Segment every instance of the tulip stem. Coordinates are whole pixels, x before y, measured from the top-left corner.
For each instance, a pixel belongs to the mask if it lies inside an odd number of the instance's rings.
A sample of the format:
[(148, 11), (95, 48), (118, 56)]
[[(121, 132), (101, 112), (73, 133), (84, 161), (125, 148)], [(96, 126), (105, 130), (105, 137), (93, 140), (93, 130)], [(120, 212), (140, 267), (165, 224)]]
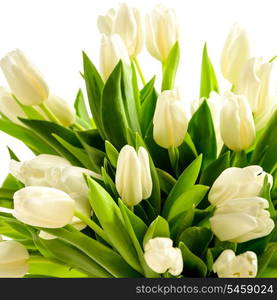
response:
[(145, 84), (146, 86), (146, 81), (145, 79), (138, 60), (135, 56), (133, 59), (133, 60), (139, 75), (141, 80), (144, 86)]
[(171, 165), (173, 169), (176, 173), (177, 175), (178, 171), (178, 165), (179, 157), (179, 153), (178, 149), (174, 147), (170, 147), (168, 150), (169, 157)]
[(42, 110), (47, 116), (50, 120), (57, 124), (61, 126), (63, 126), (59, 120), (55, 115), (49, 108), (45, 103), (41, 103), (39, 106)]
[(78, 130), (81, 131), (85, 131), (86, 130), (83, 126), (78, 123), (74, 123), (73, 126), (74, 127)]
[(109, 244), (111, 244), (108, 237), (101, 227), (99, 226), (93, 221), (89, 218), (78, 211), (75, 211), (74, 216), (80, 219), (81, 220), (88, 226), (98, 235)]

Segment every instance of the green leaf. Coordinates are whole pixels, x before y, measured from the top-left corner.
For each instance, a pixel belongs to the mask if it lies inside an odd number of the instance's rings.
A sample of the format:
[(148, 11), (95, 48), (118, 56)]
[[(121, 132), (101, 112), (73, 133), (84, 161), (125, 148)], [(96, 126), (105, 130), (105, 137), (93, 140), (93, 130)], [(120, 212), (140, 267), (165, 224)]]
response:
[[(266, 128), (258, 141), (255, 149), (252, 156), (251, 163), (253, 165), (260, 165), (264, 170), (265, 171), (269, 173), (272, 173), (276, 167), (277, 163), (276, 161), (277, 145), (277, 109), (274, 114), (272, 116), (266, 127)], [(262, 156), (259, 154), (263, 152), (265, 153)], [(263, 150), (266, 149), (265, 151)]]
[(169, 210), (167, 218), (169, 220), (171, 220), (179, 214), (186, 211), (191, 209), (192, 207), (196, 207), (202, 200), (206, 194), (209, 189), (209, 187), (202, 185), (194, 185), (182, 193), (172, 204)]
[(180, 171), (182, 172), (198, 155), (197, 151), (193, 142), (189, 134), (190, 133), (186, 133), (184, 141), (178, 148), (179, 154), (179, 163), (178, 163)]
[(139, 241), (138, 240), (136, 235), (129, 218), (129, 214), (127, 211), (129, 210), (123, 203), (119, 198), (119, 205), (122, 215), (124, 219), (125, 225), (128, 231), (130, 237), (137, 252), (138, 257), (140, 264), (142, 267), (145, 277), (151, 278), (156, 277), (160, 277), (159, 275), (150, 269), (146, 263), (144, 258), (144, 254)]
[(188, 277), (205, 277), (207, 273), (207, 267), (205, 263), (199, 257), (192, 253), (188, 247), (182, 242), (179, 243), (179, 248), (181, 249), (183, 260), (183, 274)]
[(52, 134), (53, 137), (73, 155), (75, 156), (75, 158), (79, 160), (85, 168), (89, 169), (93, 169), (93, 166), (86, 152), (82, 148), (76, 147), (72, 145), (59, 136), (55, 134)]
[(208, 186), (212, 186), (214, 182), (222, 172), (226, 169), (230, 167), (230, 152), (228, 151), (221, 155), (214, 161), (207, 166), (202, 173), (200, 179), (200, 183)]
[(0, 188), (0, 207), (13, 208), (13, 195), (15, 191), (16, 190), (4, 188)]
[(136, 270), (141, 273), (141, 267), (138, 262), (138, 258), (136, 252), (124, 223), (123, 217), (119, 208), (111, 197), (106, 191), (105, 189), (92, 179), (88, 177), (88, 184), (90, 189), (89, 194), (89, 200), (93, 210), (95, 213), (102, 227), (113, 245), (124, 259)]
[(102, 177), (107, 191), (115, 197), (119, 197), (119, 196), (116, 189), (115, 185), (113, 181), (104, 167), (102, 167), (101, 170)]
[(265, 271), (267, 267), (277, 250), (277, 243), (269, 243), (265, 251), (258, 257), (258, 272), (257, 277), (258, 277)]
[(270, 193), (271, 187), (271, 185), (268, 180), (268, 175), (266, 175), (264, 181), (263, 187), (261, 193), (260, 192), (260, 197), (261, 197), (268, 200), (269, 204), (269, 208), (268, 209), (272, 218), (275, 218), (277, 214), (277, 213), (272, 202)]
[(105, 144), (105, 150), (110, 162), (112, 165), (112, 166), (116, 168), (117, 164), (117, 161), (119, 154), (115, 147), (108, 141), (106, 139)]
[(168, 216), (169, 211), (171, 207), (177, 198), (187, 190), (195, 183), (199, 173), (201, 167), (202, 159), (202, 155), (199, 155), (183, 172), (178, 179), (178, 180), (171, 191), (166, 200), (164, 204), (163, 212), (163, 216)]
[(73, 165), (82, 166), (82, 163), (54, 138), (53, 133), (61, 137), (66, 141), (76, 147), (83, 147), (79, 141), (74, 133), (70, 130), (57, 124), (51, 122), (38, 120), (20, 119), (22, 122), (33, 130), (40, 136), (43, 141), (53, 148), (61, 156), (62, 156), (72, 163)]
[(162, 87), (162, 91), (166, 90), (170, 90), (174, 88), (175, 79), (179, 63), (180, 57), (180, 51), (179, 42), (177, 41), (170, 51), (170, 52), (166, 60), (163, 64), (163, 72)]
[(40, 153), (51, 154), (57, 155), (57, 151), (41, 138), (38, 135), (27, 128), (24, 127), (3, 119), (4, 118), (0, 118), (0, 130), (15, 138), (22, 141), (29, 148), (36, 153)]
[(204, 97), (208, 99), (211, 91), (219, 92), (218, 84), (215, 72), (210, 59), (208, 55), (207, 47), (206, 43), (205, 43), (203, 51), (202, 61), (201, 72), (201, 79), (200, 94), (200, 98)]
[(212, 118), (209, 107), (205, 99), (198, 109), (193, 115), (189, 123), (188, 127), (188, 131), (198, 152), (203, 154), (203, 167), (207, 166), (211, 162), (216, 159), (217, 153), (216, 137)]
[(84, 76), (83, 76), (85, 80), (88, 99), (91, 111), (94, 121), (97, 127), (102, 138), (104, 139), (105, 137), (101, 119), (101, 98), (104, 85), (100, 75), (95, 67), (87, 55), (83, 51), (83, 58)]
[(74, 107), (77, 115), (79, 117), (88, 124), (90, 124), (90, 117), (87, 110), (86, 105), (83, 94), (81, 89), (79, 89), (74, 103)]
[(165, 237), (170, 238), (169, 224), (168, 223), (165, 219), (160, 216), (158, 216), (150, 225), (144, 237), (143, 241), (143, 245), (145, 248), (146, 243), (151, 239), (155, 238), (156, 237)]
[(18, 105), (19, 105), (27, 117), (27, 118), (31, 119), (44, 120), (46, 119), (40, 114), (38, 110), (37, 110), (32, 106), (28, 106), (23, 104), (18, 100), (17, 100), (15, 96), (13, 96)]
[(170, 174), (163, 170), (156, 168), (159, 179), (161, 190), (168, 195), (172, 189), (173, 187), (176, 183), (176, 179), (170, 175)]
[(213, 237), (211, 230), (204, 227), (189, 227), (183, 231), (179, 238), (179, 241), (183, 242), (194, 254), (200, 257), (204, 258), (209, 245)]
[(141, 93), (141, 101), (142, 103), (140, 115), (140, 122), (142, 134), (144, 137), (150, 124), (152, 123), (156, 105), (157, 98), (157, 94), (154, 87), (155, 80), (154, 76), (146, 85)]

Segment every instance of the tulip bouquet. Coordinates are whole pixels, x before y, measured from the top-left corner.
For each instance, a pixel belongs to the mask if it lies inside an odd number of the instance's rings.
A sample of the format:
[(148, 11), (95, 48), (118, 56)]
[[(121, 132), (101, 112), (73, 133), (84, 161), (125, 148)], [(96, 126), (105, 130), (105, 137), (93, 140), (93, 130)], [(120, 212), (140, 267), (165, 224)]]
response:
[[(245, 31), (237, 25), (233, 27), (224, 45), (221, 62), (222, 74), (231, 83), (228, 91), (221, 91), (206, 46), (203, 51), (199, 99), (192, 102), (189, 112), (174, 83), (179, 61), (179, 30), (173, 10), (158, 6), (146, 16), (146, 23), (138, 10), (121, 3), (117, 10), (112, 9), (98, 19), (98, 26), (102, 36), (99, 72), (87, 55), (83, 53), (83, 70), (81, 74), (85, 82), (87, 98), (79, 89), (73, 109), (62, 99), (52, 94), (42, 76), (20, 50), (11, 51), (1, 60), (0, 65), (10, 89), (0, 88), (0, 130), (24, 142), (36, 156), (29, 161), (20, 161), (10, 148), (10, 172), (0, 188), (0, 232), (0, 277), (214, 277), (277, 277), (277, 167), (277, 130), (276, 93), (273, 76), (274, 58), (268, 61), (250, 56), (249, 42)], [(145, 31), (147, 51), (162, 64), (162, 87), (155, 85), (155, 77), (146, 82), (137, 58), (143, 45)]]

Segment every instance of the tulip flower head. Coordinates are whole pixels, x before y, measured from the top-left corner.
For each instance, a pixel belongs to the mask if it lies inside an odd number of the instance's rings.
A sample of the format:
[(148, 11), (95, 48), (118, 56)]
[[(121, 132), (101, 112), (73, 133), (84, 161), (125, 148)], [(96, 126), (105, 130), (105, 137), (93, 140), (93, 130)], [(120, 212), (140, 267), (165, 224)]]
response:
[(184, 104), (181, 100), (178, 89), (172, 90), (166, 90), (161, 93), (157, 100), (153, 121), (153, 135), (155, 142), (159, 145), (164, 148), (177, 147), (182, 144), (187, 130), (188, 124), (188, 120)]
[(232, 150), (239, 152), (247, 149), (254, 143), (256, 135), (255, 126), (251, 110), (246, 98), (242, 95), (236, 95), (230, 92), (226, 92), (223, 96), (225, 101), (224, 102), (221, 111), (220, 122), (220, 126), (221, 136), (223, 140), (225, 145)]
[(131, 63), (130, 62), (127, 49), (121, 37), (117, 34), (113, 34), (108, 36), (106, 35), (102, 35), (100, 54), (100, 70), (103, 80), (107, 80), (109, 76), (112, 72), (119, 61), (121, 60), (125, 63), (129, 65)]
[(32, 186), (30, 187), (26, 187), (21, 189), (14, 194), (14, 210), (13, 215), (20, 221), (29, 225), (42, 227), (49, 228), (58, 228), (63, 227), (71, 222), (74, 214), (75, 208), (75, 202), (69, 195), (62, 191), (57, 189), (53, 188), (38, 186)]
[(235, 254), (232, 250), (227, 249), (222, 252), (213, 265), (213, 271), (217, 274), (219, 278), (255, 278), (257, 274), (258, 265), (257, 256), (254, 252), (248, 251), (237, 256)]
[(169, 238), (156, 237), (149, 240), (146, 244), (144, 248), (145, 251), (144, 256), (146, 262), (149, 267), (154, 271), (161, 274), (168, 271), (172, 275), (176, 276), (180, 275), (183, 269), (183, 262), (181, 250), (178, 248), (174, 248), (172, 240)]
[(20, 278), (24, 276), (28, 271), (28, 262), (29, 256), (28, 252), (24, 246), (18, 242), (13, 240), (3, 241), (0, 235), (0, 278)]
[(229, 33), (225, 42), (223, 50), (221, 56), (221, 68), (223, 76), (233, 84), (236, 84), (238, 78), (240, 74), (242, 68), (244, 64), (250, 57), (250, 47), (248, 38), (247, 34), (244, 29), (237, 24), (235, 24), (231, 29)]
[(259, 197), (251, 197), (245, 198), (230, 199), (217, 206), (213, 216), (210, 219), (211, 229), (220, 241), (228, 241), (236, 243), (240, 243), (266, 236), (271, 233), (274, 227), (274, 221), (271, 219), (268, 210), (269, 204), (267, 200)]
[(259, 196), (262, 190), (264, 182), (266, 175), (270, 184), (272, 187), (273, 181), (273, 176), (263, 171), (262, 167), (256, 165), (252, 165), (244, 168), (233, 167), (225, 169), (215, 181), (212, 186), (210, 190), (208, 198), (211, 204), (216, 206), (221, 204), (229, 199), (241, 198), (248, 197), (255, 197)]
[(176, 20), (176, 15), (174, 9), (169, 9), (161, 5), (157, 5), (146, 17), (146, 45), (149, 52), (153, 57), (162, 62), (165, 62), (172, 48), (179, 39), (179, 27)]
[(18, 49), (9, 53), (1, 60), (0, 65), (9, 85), (12, 92), (22, 104), (27, 105), (38, 105), (45, 101), (48, 97), (49, 92), (48, 87), (41, 74), (32, 64), (23, 53), (21, 50)]
[(138, 149), (138, 153), (136, 153), (135, 149), (129, 145), (125, 145), (120, 151), (117, 163), (116, 178), (116, 188), (124, 203), (128, 206), (132, 206), (136, 205), (141, 201), (150, 197), (152, 192), (152, 181), (148, 153), (145, 148), (141, 147)]
[(22, 122), (17, 117), (26, 118), (26, 116), (21, 107), (16, 102), (11, 93), (6, 89), (2, 87), (0, 87), (0, 112), (11, 121), (16, 124), (22, 126)]
[(276, 80), (273, 75), (274, 66), (274, 62), (264, 62), (262, 58), (251, 58), (245, 63), (243, 67), (240, 75), (235, 85), (235, 93), (238, 94), (245, 95), (250, 105), (252, 111), (254, 115), (255, 122), (257, 130), (261, 129), (264, 127), (274, 111), (276, 110), (276, 106), (277, 100), (275, 88), (275, 82)]

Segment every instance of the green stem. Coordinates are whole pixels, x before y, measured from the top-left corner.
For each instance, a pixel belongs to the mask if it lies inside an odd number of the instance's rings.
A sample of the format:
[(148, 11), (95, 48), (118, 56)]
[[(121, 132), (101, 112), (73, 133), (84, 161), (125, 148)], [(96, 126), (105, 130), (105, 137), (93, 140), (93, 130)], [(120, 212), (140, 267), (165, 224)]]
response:
[(59, 120), (55, 115), (44, 102), (39, 105), (39, 106), (42, 110), (47, 116), (50, 120), (57, 124), (61, 126), (63, 126)]
[(238, 152), (234, 152), (233, 157), (232, 166), (235, 167), (245, 167), (247, 163), (247, 157), (245, 151), (240, 151)]
[(85, 131), (86, 130), (83, 126), (78, 123), (74, 123), (72, 126), (78, 130), (81, 131)]
[(179, 153), (178, 149), (174, 147), (170, 147), (168, 150), (169, 157), (171, 165), (173, 169), (176, 173), (177, 175), (178, 171), (178, 165), (179, 157)]
[(74, 216), (75, 216), (81, 220), (88, 226), (98, 235), (109, 244), (111, 244), (108, 237), (101, 227), (99, 226), (93, 221), (89, 218), (78, 211), (75, 211)]
[(139, 75), (141, 80), (144, 86), (145, 84), (146, 86), (146, 81), (145, 79), (138, 60), (135, 56), (133, 59), (133, 60)]

